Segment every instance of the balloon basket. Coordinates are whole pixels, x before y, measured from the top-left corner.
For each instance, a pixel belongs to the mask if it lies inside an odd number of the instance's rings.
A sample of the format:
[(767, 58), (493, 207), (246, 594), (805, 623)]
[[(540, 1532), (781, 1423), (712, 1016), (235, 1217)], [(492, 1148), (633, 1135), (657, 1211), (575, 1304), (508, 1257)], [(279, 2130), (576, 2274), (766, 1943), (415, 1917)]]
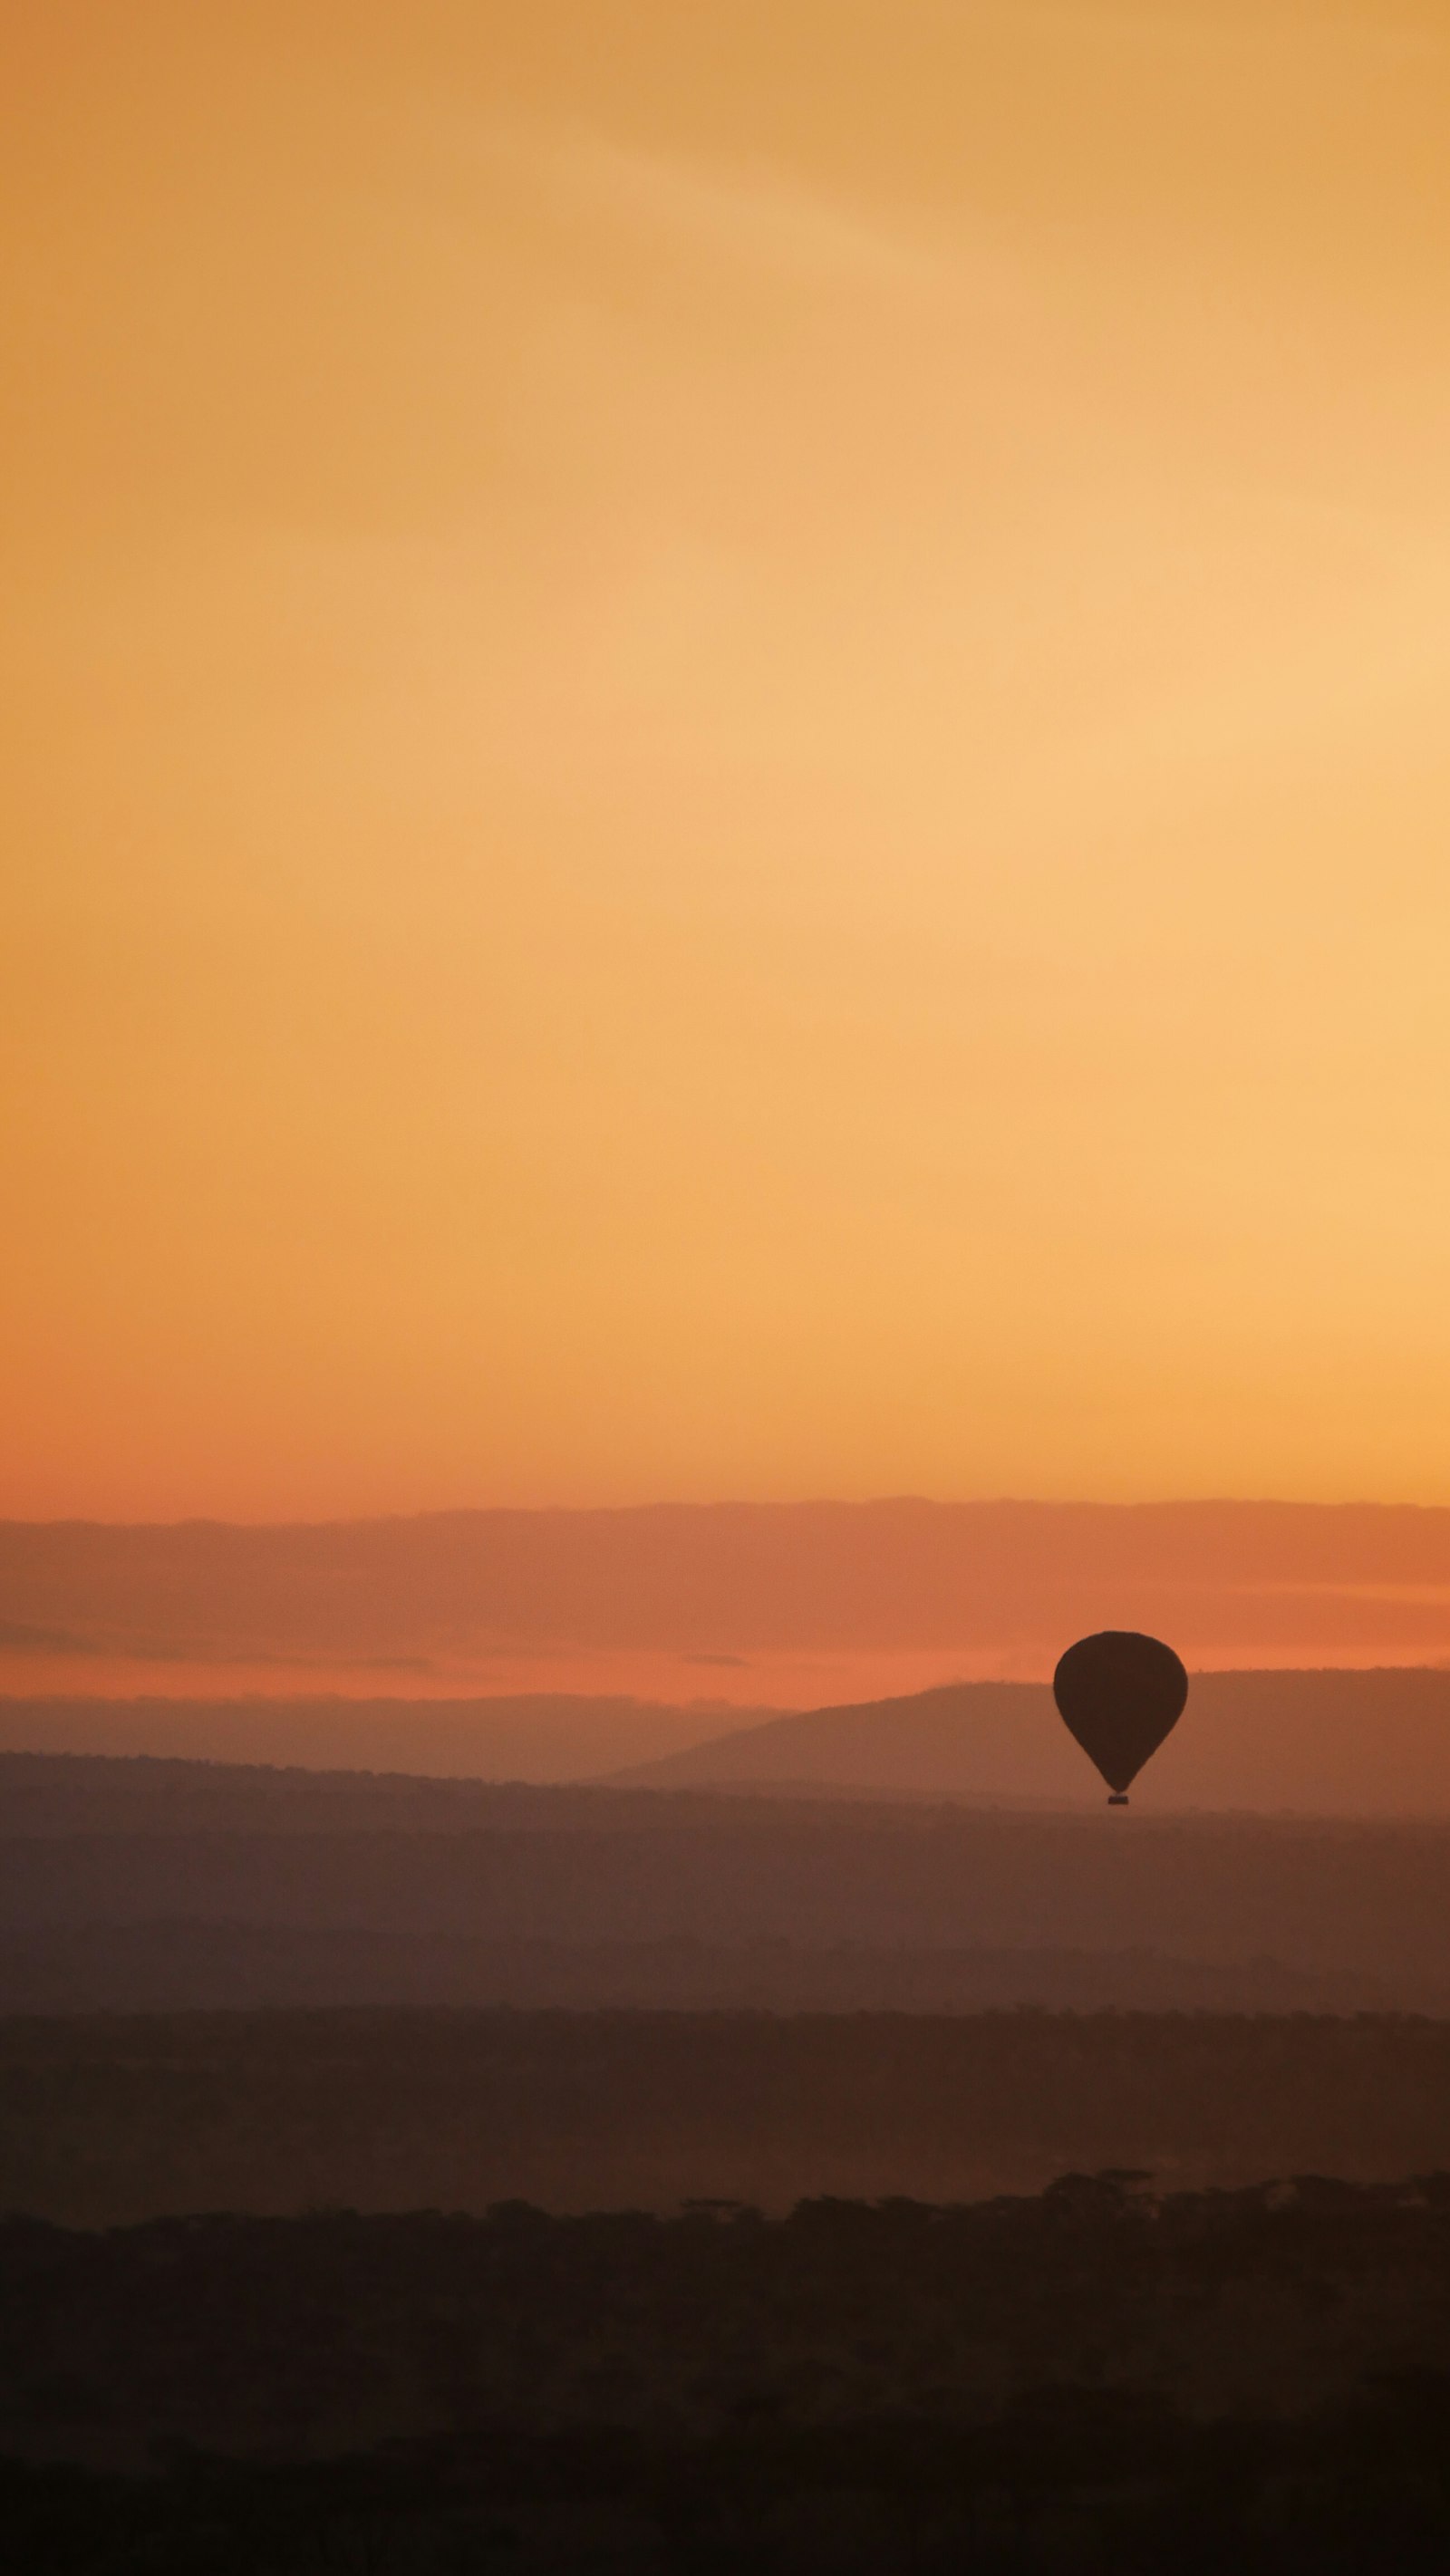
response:
[(1127, 1793), (1121, 1792), (1114, 1792), (1109, 1795), (1107, 1802), (1109, 1806), (1126, 1806), (1130, 1803)]

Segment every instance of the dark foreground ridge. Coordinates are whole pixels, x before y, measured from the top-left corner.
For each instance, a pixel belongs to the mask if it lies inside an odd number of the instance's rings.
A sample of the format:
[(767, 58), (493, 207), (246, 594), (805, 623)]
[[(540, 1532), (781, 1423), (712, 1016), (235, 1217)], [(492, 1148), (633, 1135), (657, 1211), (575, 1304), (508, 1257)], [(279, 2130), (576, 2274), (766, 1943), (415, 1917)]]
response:
[(38, 2576), (353, 2569), (421, 2576), (427, 2571), (840, 2571), (840, 2576), (1162, 2570), (1442, 2570), (1450, 2561), (1450, 2174), (1369, 2189), (1307, 2178), (1231, 2193), (1149, 2195), (1133, 2175), (1067, 2176), (1038, 2198), (955, 2207), (810, 2201), (777, 2223), (739, 2207), (557, 2219), (520, 2204), (478, 2218), (330, 2213), (281, 2222), (210, 2217), (87, 2236), (21, 2220), (0, 2227), (0, 2496), (13, 2562)]

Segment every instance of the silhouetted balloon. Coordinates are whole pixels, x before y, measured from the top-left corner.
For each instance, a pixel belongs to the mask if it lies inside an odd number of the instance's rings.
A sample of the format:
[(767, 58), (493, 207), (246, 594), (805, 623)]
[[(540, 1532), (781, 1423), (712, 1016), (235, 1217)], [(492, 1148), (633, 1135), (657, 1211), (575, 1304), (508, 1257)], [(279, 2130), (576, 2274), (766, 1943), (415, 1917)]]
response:
[(1111, 1788), (1110, 1804), (1126, 1804), (1128, 1785), (1172, 1729), (1186, 1702), (1189, 1678), (1178, 1656), (1158, 1639), (1133, 1632), (1105, 1631), (1078, 1640), (1059, 1660), (1052, 1685), (1058, 1709), (1069, 1730)]

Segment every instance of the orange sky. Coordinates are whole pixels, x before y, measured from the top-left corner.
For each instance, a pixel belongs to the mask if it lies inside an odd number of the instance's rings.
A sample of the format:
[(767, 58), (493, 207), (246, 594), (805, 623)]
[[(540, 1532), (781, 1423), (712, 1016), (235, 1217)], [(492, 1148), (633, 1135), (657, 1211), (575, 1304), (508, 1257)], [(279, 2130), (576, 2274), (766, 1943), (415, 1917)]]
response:
[(837, 1493), (1450, 1497), (1450, 496), (1450, 25), (1441, 0), (1062, 0), (0, 0), (4, 337), (0, 703), (5, 708), (0, 1512), (311, 1515), (471, 1503)]

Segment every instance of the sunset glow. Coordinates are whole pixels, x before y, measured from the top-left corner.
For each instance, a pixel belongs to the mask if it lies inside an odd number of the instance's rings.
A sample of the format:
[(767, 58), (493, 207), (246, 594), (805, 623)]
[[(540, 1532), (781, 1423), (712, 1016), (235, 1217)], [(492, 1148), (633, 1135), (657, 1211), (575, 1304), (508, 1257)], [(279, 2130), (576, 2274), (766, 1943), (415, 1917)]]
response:
[(1450, 497), (1450, 33), (1443, 8), (1406, 2), (755, 0), (703, 11), (656, 1), (3, 0), (5, 909), (4, 1513), (21, 1516), (300, 1518), (469, 1506), (878, 1495), (1450, 1500)]

